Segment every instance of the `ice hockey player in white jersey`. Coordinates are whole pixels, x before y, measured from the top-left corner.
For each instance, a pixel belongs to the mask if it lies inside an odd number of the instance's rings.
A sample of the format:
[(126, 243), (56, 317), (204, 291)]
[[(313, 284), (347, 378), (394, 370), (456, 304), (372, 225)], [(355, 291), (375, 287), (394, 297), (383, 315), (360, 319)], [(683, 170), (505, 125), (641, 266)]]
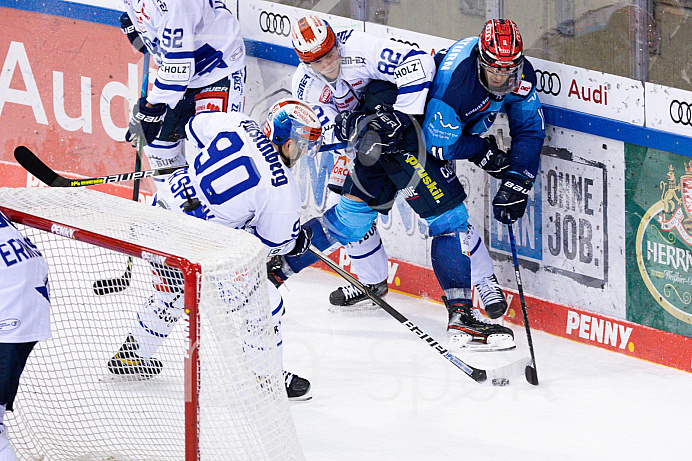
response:
[[(156, 196), (155, 205), (252, 233), (266, 245), (268, 258), (274, 255), (303, 255), (311, 243), (312, 231), (309, 226), (300, 224), (301, 200), (299, 190), (289, 169), (302, 154), (315, 155), (321, 142), (321, 124), (310, 107), (296, 100), (282, 99), (273, 105), (263, 127), (245, 114), (208, 111), (199, 113), (188, 121), (186, 152), (189, 167), (178, 170), (167, 178), (165, 188), (160, 188)], [(182, 279), (178, 270), (154, 264), (154, 295), (143, 305), (124, 345), (107, 366), (113, 374), (151, 376), (159, 374), (164, 364), (152, 356), (183, 314)], [(309, 400), (310, 381), (284, 370), (287, 393), (291, 400)], [(282, 344), (280, 322), (284, 307), (281, 295), (274, 285), (268, 284), (278, 347)]]
[[(390, 101), (383, 102), (388, 108), (410, 115), (423, 115), (429, 88), (436, 74), (434, 59), (422, 51), (407, 45), (351, 30), (335, 33), (327, 22), (313, 16), (308, 16), (297, 21), (292, 28), (293, 45), (301, 61), (293, 77), (292, 90), (295, 97), (311, 105), (323, 123), (324, 143), (338, 143), (334, 133), (334, 121), (338, 113), (360, 109), (368, 85), (373, 81), (384, 81), (396, 84), (398, 90), (393, 106)], [(494, 319), (503, 315), (507, 308), (506, 300), (494, 274), (493, 262), (485, 245), (472, 223), (469, 221), (468, 236), (470, 247), (472, 281), (490, 317)], [(387, 260), (377, 228), (373, 226), (363, 240), (346, 245), (346, 249), (351, 258), (352, 268), (362, 282), (380, 296), (387, 292)], [(338, 202), (351, 161), (347, 156), (342, 154), (335, 161), (328, 187), (331, 191), (326, 208), (330, 208)], [(350, 286), (340, 288), (330, 295), (331, 304), (347, 305), (367, 301), (367, 297), (356, 288)], [(382, 95), (382, 100), (388, 99), (390, 95)]]
[[(432, 56), (408, 45), (377, 37), (354, 30), (346, 30), (336, 33), (327, 22), (315, 16), (310, 15), (300, 19), (293, 25), (292, 34), (293, 46), (301, 62), (293, 76), (292, 93), (294, 97), (309, 104), (316, 112), (323, 125), (325, 143), (335, 143), (333, 129), (335, 116), (340, 112), (358, 110), (362, 102), (362, 94), (372, 80), (382, 80), (395, 83), (399, 90), (393, 109), (412, 115), (423, 115), (428, 90), (435, 73), (435, 65)], [(380, 296), (386, 295), (388, 272), (387, 257), (375, 224), (362, 240), (347, 245), (346, 250), (351, 259), (351, 266), (359, 280)], [(329, 193), (326, 207), (330, 208), (339, 200), (344, 182), (352, 162), (346, 151), (335, 151), (335, 161), (328, 183)], [(339, 288), (330, 295), (331, 304), (338, 306), (370, 304), (370, 299), (353, 285)]]
[(3, 422), (5, 411), (12, 411), (21, 375), (28, 357), (37, 341), (50, 338), (50, 308), (47, 264), (37, 247), (27, 238), (0, 212), (0, 461), (17, 461), (16, 456), (7, 436)]
[(222, 0), (167, 0), (163, 1), (123, 0), (126, 12), (120, 18), (122, 30), (136, 49), (143, 52), (146, 48), (159, 68), (150, 93), (135, 104), (126, 137), (127, 142), (138, 136), (145, 142), (144, 151), (152, 167), (159, 168), (184, 165), (185, 159), (181, 151), (181, 139), (185, 137), (185, 124), (197, 110), (218, 110), (224, 112), (243, 112), (246, 57), (244, 43), (240, 34), (240, 25)]

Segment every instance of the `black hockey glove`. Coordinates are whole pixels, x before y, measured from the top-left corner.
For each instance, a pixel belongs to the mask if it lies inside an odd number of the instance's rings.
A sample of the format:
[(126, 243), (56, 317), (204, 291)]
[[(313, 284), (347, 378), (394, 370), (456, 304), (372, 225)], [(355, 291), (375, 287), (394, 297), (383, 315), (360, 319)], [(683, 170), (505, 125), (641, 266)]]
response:
[(267, 268), (268, 278), (271, 283), (277, 288), (278, 288), (287, 280), (288, 276), (284, 267), (285, 260), (283, 256), (277, 255), (270, 258), (267, 262)]
[(483, 138), (484, 144), (484, 149), (482, 154), (471, 160), (472, 162), (492, 176), (498, 179), (502, 179), (503, 173), (509, 169), (509, 164), (510, 158), (508, 153), (500, 149), (497, 144), (494, 136), (491, 135), (486, 138)]
[(493, 210), (495, 219), (502, 223), (506, 224), (516, 221), (524, 215), (527, 204), (528, 195), (533, 185), (533, 181), (527, 177), (521, 174), (513, 172), (508, 172), (503, 175), (502, 183), (498, 191), (493, 200)]
[(160, 133), (167, 108), (166, 104), (157, 104), (153, 107), (146, 107), (146, 98), (140, 98), (137, 104), (133, 108), (133, 114), (130, 120), (127, 132), (125, 136), (126, 141), (130, 142), (138, 135), (147, 145), (154, 141), (158, 135)]
[(132, 22), (128, 14), (125, 11), (120, 18), (121, 28), (124, 34), (125, 34), (132, 45), (138, 52), (144, 53), (146, 50), (143, 40)]
[(306, 253), (310, 245), (313, 234), (313, 230), (306, 224), (302, 225), (298, 236), (296, 239), (294, 248), (290, 252), (285, 255), (287, 256), (300, 256)]
[(334, 133), (338, 140), (342, 142), (347, 142), (351, 144), (355, 144), (360, 130), (365, 122), (363, 121), (367, 116), (364, 112), (345, 111), (338, 114), (335, 119), (334, 129)]

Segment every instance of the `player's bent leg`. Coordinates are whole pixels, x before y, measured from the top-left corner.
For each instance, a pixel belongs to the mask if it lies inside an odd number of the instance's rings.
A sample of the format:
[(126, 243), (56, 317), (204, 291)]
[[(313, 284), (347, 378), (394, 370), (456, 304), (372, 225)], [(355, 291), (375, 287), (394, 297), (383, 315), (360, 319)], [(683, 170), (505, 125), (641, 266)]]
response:
[[(469, 243), (466, 222), (462, 225), (450, 232), (434, 234), (431, 251), (432, 265), (439, 282), (445, 293), (444, 301), (448, 311), (448, 324), (447, 331), (451, 346), (455, 346), (469, 350), (484, 351), (504, 350), (516, 347), (513, 340), (513, 332), (508, 328), (493, 323), (484, 318), (479, 311), (473, 309), (471, 297), (471, 263), (469, 255)], [(430, 227), (436, 230), (443, 230), (438, 220), (438, 226)], [(452, 219), (445, 220), (451, 223)]]
[(108, 369), (112, 374), (128, 376), (138, 379), (147, 379), (159, 374), (163, 368), (163, 363), (153, 356), (158, 349), (168, 336), (184, 313), (183, 275), (178, 269), (152, 263), (152, 282), (155, 290), (148, 300), (143, 303), (125, 341), (119, 350), (108, 363)]
[[(361, 240), (347, 244), (345, 248), (351, 260), (351, 270), (355, 273), (359, 280), (378, 296), (383, 297), (388, 293), (387, 281), (388, 275), (388, 261), (375, 221), (366, 235)], [(378, 308), (360, 289), (352, 285), (346, 285), (338, 288), (330, 294), (330, 302), (333, 306), (344, 307), (351, 306), (361, 308)]]
[(480, 237), (474, 226), (469, 221), (468, 226), (468, 236), (471, 264), (471, 277), (472, 283), (475, 287), (489, 318), (495, 319), (503, 316), (507, 309), (507, 304), (506, 299), (494, 273), (493, 263), (486, 246)]
[[(276, 343), (281, 359), (283, 379), (287, 395), (290, 400), (302, 401), (311, 399), (311, 384), (308, 380), (283, 369), (283, 342), (281, 330), (281, 318), (285, 311), (282, 297), (278, 289), (271, 284), (268, 284), (269, 297), (272, 308), (272, 320), (274, 328)], [(246, 354), (250, 354), (250, 363), (266, 363), (266, 360), (253, 360), (252, 354), (258, 354), (262, 353), (262, 348), (254, 346), (245, 340), (245, 350)], [(271, 375), (268, 370), (254, 370), (259, 377)]]

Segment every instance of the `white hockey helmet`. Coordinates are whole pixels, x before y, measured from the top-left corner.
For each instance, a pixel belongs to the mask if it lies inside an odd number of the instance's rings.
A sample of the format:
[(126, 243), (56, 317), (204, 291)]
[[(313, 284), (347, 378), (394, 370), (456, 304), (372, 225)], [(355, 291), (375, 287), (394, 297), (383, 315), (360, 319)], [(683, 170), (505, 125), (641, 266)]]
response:
[[(277, 146), (285, 164), (289, 167), (293, 166), (303, 153), (312, 156), (318, 152), (322, 139), (322, 128), (318, 117), (308, 105), (295, 99), (285, 98), (276, 102), (269, 110), (268, 116), (263, 126), (263, 132), (270, 141)], [(292, 153), (282, 147), (290, 138), (296, 142), (296, 148)]]

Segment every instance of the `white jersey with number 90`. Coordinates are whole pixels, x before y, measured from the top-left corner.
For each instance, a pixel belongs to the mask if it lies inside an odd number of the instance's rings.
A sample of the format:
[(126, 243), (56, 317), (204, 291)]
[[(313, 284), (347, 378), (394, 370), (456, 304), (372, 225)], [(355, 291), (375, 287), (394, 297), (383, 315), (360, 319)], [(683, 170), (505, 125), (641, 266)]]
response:
[(301, 203), (300, 193), (290, 171), (282, 162), (278, 153), (263, 133), (259, 125), (247, 115), (239, 113), (202, 112), (191, 119), (186, 128), (188, 138), (185, 147), (186, 157), (189, 167), (178, 171), (167, 178), (169, 187), (157, 194), (157, 201), (174, 210), (182, 211), (187, 200), (186, 189), (190, 197), (199, 199), (202, 205), (188, 214), (230, 227), (247, 230), (257, 236), (269, 249), (268, 255), (288, 253), (293, 247), (295, 239), (299, 235)]

